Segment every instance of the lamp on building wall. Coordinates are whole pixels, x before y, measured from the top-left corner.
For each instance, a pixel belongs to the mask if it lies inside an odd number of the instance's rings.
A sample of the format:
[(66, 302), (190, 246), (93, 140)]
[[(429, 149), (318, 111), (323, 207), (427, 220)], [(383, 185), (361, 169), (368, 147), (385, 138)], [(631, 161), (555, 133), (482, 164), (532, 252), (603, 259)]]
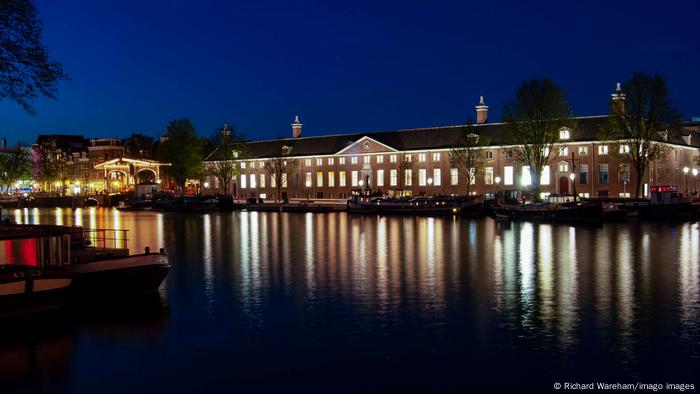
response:
[(432, 178), (428, 178), (427, 181), (427, 185), (428, 183), (429, 190), (428, 194), (431, 195), (432, 195), (432, 188), (433, 180)]
[(694, 193), (697, 193), (697, 178), (698, 172), (699, 172), (697, 168), (694, 168), (693, 167), (692, 172), (694, 179)]
[(685, 175), (685, 189), (686, 195), (688, 192), (688, 173), (690, 169), (687, 166), (683, 168), (683, 172)]
[(501, 180), (501, 179), (498, 175), (494, 180), (497, 185), (500, 184)]
[(574, 203), (576, 203), (577, 198), (576, 185), (575, 180), (576, 176), (573, 172), (569, 174), (569, 177), (572, 183), (572, 191)]

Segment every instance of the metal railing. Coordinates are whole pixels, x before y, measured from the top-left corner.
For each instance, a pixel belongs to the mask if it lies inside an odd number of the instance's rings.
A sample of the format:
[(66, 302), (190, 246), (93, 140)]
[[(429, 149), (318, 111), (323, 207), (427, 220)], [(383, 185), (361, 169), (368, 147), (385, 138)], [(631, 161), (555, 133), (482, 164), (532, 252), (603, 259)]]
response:
[(83, 229), (83, 237), (87, 244), (92, 247), (102, 249), (110, 249), (114, 248), (117, 249), (121, 248), (124, 249), (128, 248), (128, 239), (127, 234), (128, 230), (122, 229)]

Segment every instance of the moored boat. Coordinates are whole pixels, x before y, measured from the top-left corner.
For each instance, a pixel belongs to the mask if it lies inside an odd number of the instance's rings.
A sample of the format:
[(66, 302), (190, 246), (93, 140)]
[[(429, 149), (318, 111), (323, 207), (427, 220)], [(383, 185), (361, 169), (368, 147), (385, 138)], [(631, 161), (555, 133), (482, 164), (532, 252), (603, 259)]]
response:
[(69, 235), (65, 232), (46, 229), (33, 229), (29, 231), (24, 231), (11, 224), (1, 224), (0, 232), (0, 317), (25, 315), (58, 309), (64, 305), (67, 292), (72, 283), (74, 275), (63, 268), (70, 263)]
[(167, 255), (163, 249), (156, 253), (152, 253), (148, 247), (143, 254), (128, 254), (126, 230), (113, 230), (109, 229), (95, 230), (85, 230), (81, 231), (73, 231), (71, 240), (72, 248), (72, 264), (66, 267), (74, 276), (74, 282), (71, 288), (71, 294), (78, 295), (93, 295), (109, 297), (117, 297), (139, 295), (156, 292), (171, 268)]
[(386, 198), (375, 196), (371, 196), (356, 194), (351, 197), (348, 201), (347, 208), (349, 213), (364, 213), (390, 215), (415, 215), (438, 216), (469, 215), (481, 212), (483, 205), (483, 198), (479, 196), (458, 196), (454, 195), (410, 198), (406, 197), (398, 198)]
[(504, 219), (542, 221), (583, 222), (600, 222), (603, 217), (603, 209), (601, 204), (597, 202), (557, 204), (547, 203), (540, 203), (511, 205), (505, 204), (494, 207), (493, 211), (497, 218)]

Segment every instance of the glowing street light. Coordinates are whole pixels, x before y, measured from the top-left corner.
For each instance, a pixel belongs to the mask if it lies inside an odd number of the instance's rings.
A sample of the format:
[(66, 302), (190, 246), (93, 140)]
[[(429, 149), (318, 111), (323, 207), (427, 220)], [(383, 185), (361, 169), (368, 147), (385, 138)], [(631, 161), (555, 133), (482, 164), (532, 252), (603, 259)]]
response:
[(431, 188), (433, 183), (433, 179), (428, 177), (427, 182), (429, 189), (429, 193), (427, 194), (432, 195), (432, 191)]
[(685, 189), (686, 195), (688, 192), (688, 176), (687, 176), (690, 169), (687, 166), (683, 168), (683, 172), (685, 175)]

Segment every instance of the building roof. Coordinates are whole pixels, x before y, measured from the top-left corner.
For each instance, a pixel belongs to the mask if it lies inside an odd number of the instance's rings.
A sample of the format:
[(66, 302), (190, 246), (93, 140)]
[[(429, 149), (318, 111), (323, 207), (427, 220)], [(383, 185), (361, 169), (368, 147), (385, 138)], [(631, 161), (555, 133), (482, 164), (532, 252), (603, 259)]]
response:
[[(251, 158), (262, 158), (279, 157), (285, 146), (292, 148), (289, 156), (311, 156), (336, 154), (350, 146), (364, 137), (368, 137), (390, 148), (401, 151), (447, 149), (459, 143), (465, 131), (466, 125), (457, 125), (439, 127), (343, 134), (257, 141), (248, 141), (246, 145)], [(571, 141), (595, 141), (599, 130), (607, 120), (607, 115), (576, 118), (578, 127), (572, 132)], [(503, 123), (474, 124), (474, 131), (483, 138), (487, 138), (491, 146), (506, 145), (510, 143), (507, 129), (508, 125)], [(690, 132), (699, 134), (695, 131), (682, 131), (678, 133), (669, 133), (667, 142), (682, 145), (687, 145), (681, 136)], [(700, 135), (691, 137), (691, 145), (696, 147), (700, 146)], [(207, 159), (212, 161), (214, 156), (212, 152)]]
[(51, 135), (42, 134), (37, 137), (35, 145), (36, 143), (38, 145), (46, 141), (55, 140), (57, 148), (66, 153), (71, 153), (84, 150), (88, 146), (88, 141), (81, 135), (49, 134)]

